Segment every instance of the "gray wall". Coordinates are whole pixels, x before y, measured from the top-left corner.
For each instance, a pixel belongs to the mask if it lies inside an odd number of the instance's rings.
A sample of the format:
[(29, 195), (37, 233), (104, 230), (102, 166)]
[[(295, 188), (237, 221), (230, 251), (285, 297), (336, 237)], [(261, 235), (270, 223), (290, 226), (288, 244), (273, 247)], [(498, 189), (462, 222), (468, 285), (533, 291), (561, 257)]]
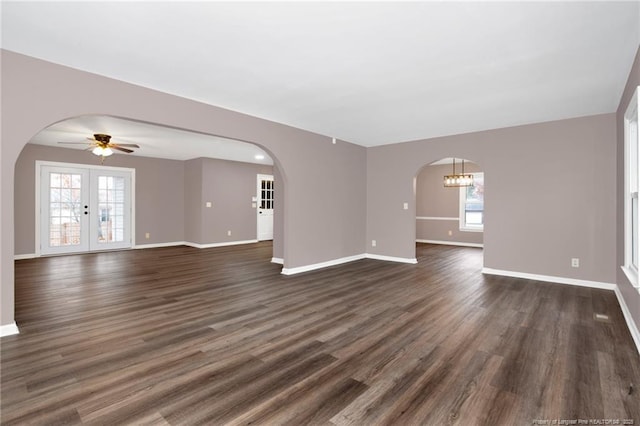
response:
[[(204, 244), (237, 241), (255, 240), (257, 236), (257, 210), (252, 207), (252, 197), (256, 197), (257, 189), (257, 174), (264, 174), (273, 175), (273, 167), (247, 163), (204, 158), (198, 162), (201, 166), (201, 195), (198, 204), (185, 204), (185, 210), (200, 210), (201, 229), (197, 240), (188, 240), (195, 243)], [(206, 202), (212, 202), (212, 207), (206, 208)], [(231, 236), (226, 235), (230, 229)]]
[(0, 211), (0, 309), (0, 325), (11, 324), (14, 320), (14, 214), (15, 164), (22, 149), (37, 132), (54, 123), (72, 117), (88, 114), (111, 115), (254, 143), (267, 151), (274, 160), (282, 178), (279, 185), (283, 197), (284, 211), (282, 254), (285, 268), (293, 268), (364, 253), (366, 205), (366, 149), (343, 141), (332, 145), (330, 137), (317, 134), (93, 74), (54, 64), (1, 49), (2, 61), (1, 85), (2, 121), (0, 152), (0, 186), (2, 207)]
[(203, 166), (203, 158), (189, 160), (184, 162), (184, 174), (185, 178), (184, 185), (184, 203), (183, 208), (185, 219), (184, 227), (185, 231), (184, 240), (189, 242), (200, 243), (202, 232), (202, 209), (200, 208), (202, 200), (203, 182), (202, 178)]
[(273, 167), (274, 181), (274, 229), (273, 252), (273, 257), (279, 259), (284, 259), (284, 227), (286, 210), (285, 209), (285, 200), (284, 202), (285, 195), (282, 176), (277, 167)]
[[(487, 268), (612, 283), (616, 280), (616, 216), (615, 200), (616, 180), (615, 113), (515, 127), (370, 148), (367, 152), (368, 193), (367, 228), (368, 252), (403, 258), (415, 258), (415, 199), (414, 178), (423, 166), (444, 157), (466, 158), (478, 164), (485, 174), (484, 264)], [(581, 266), (577, 269), (569, 266), (572, 257), (580, 258)], [(402, 210), (402, 202), (410, 202), (410, 210)], [(377, 248), (370, 245), (371, 239), (377, 239)]]
[[(115, 154), (106, 160), (105, 165), (109, 166), (134, 168), (136, 172), (136, 227), (135, 239), (137, 244), (145, 244), (184, 241), (184, 167), (182, 161), (168, 160)], [(83, 164), (99, 165), (98, 158), (87, 152), (79, 150), (27, 144), (17, 160), (15, 175), (15, 254), (31, 254), (35, 252), (35, 160)], [(150, 239), (145, 239), (145, 232), (150, 232)]]
[[(624, 115), (630, 100), (634, 92), (640, 83), (640, 48), (638, 51), (616, 114), (617, 134), (617, 179), (616, 192), (617, 196), (616, 205), (617, 209), (616, 220), (617, 225), (616, 232), (617, 241), (616, 246), (617, 251), (616, 266), (624, 266), (624, 248), (625, 244), (624, 237), (624, 172), (625, 168), (624, 161)], [(638, 329), (640, 329), (640, 293), (635, 289), (632, 286), (621, 269), (616, 267), (616, 281), (635, 322)]]
[[(459, 217), (460, 199), (460, 188), (446, 188), (443, 184), (443, 176), (453, 173), (451, 164), (445, 165), (428, 165), (419, 172), (416, 181), (416, 240), (442, 241), (454, 243), (460, 243), (483, 244), (483, 232), (460, 231), (459, 221), (443, 220), (419, 219), (426, 217), (446, 218)], [(480, 168), (476, 164), (465, 161), (465, 172), (481, 172)], [(460, 164), (457, 160), (456, 172), (460, 172)], [(448, 235), (451, 230), (452, 236)]]
[[(14, 317), (14, 231), (22, 227), (14, 217), (15, 164), (26, 143), (39, 131), (57, 121), (89, 113), (118, 116), (256, 143), (268, 151), (276, 163), (279, 195), (276, 206), (282, 205), (282, 214), (273, 225), (283, 233), (282, 246), (274, 242), (274, 255), (284, 258), (285, 267), (292, 268), (367, 252), (402, 258), (415, 258), (416, 214), (415, 178), (423, 166), (444, 157), (467, 158), (477, 163), (486, 174), (484, 252), (485, 265), (490, 268), (604, 282), (617, 282), (637, 322), (640, 318), (638, 298), (619, 271), (623, 241), (621, 196), (622, 184), (621, 117), (633, 89), (640, 81), (637, 60), (617, 114), (608, 114), (416, 141), (367, 149), (340, 141), (333, 146), (331, 138), (16, 54), (2, 50), (2, 122), (0, 150), (0, 183), (2, 207), (0, 211), (0, 324), (11, 324)], [(581, 258), (581, 268), (569, 267), (572, 256)], [(403, 202), (409, 202), (409, 211), (402, 208)], [(371, 239), (377, 239), (377, 247), (371, 247)]]
[[(202, 244), (255, 240), (257, 235), (257, 212), (251, 205), (251, 197), (256, 196), (256, 174), (273, 174), (273, 167), (262, 165), (223, 160), (201, 158), (185, 161), (170, 160), (117, 154), (106, 159), (106, 166), (134, 168), (136, 175), (135, 202), (136, 209), (135, 238), (136, 245), (179, 242), (183, 241)], [(15, 254), (31, 254), (35, 252), (35, 160), (95, 165), (99, 165), (99, 160), (89, 153), (78, 150), (27, 144), (16, 162), (15, 223)], [(213, 201), (213, 208), (205, 208), (205, 201)], [(232, 236), (227, 236), (227, 230), (232, 230)], [(145, 233), (150, 233), (150, 238), (146, 240)]]

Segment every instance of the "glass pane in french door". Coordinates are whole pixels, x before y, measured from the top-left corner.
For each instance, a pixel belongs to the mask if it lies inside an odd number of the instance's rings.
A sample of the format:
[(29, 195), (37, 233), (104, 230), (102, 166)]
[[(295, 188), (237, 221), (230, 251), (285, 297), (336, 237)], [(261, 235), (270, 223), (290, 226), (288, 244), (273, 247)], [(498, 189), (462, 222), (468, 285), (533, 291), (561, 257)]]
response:
[(98, 176), (98, 243), (106, 243), (121, 242), (125, 241), (125, 194), (126, 186), (125, 177), (119, 176)]
[(49, 247), (76, 246), (81, 244), (81, 222), (83, 213), (82, 198), (82, 175), (74, 173), (50, 173), (49, 186), (49, 222), (48, 243)]

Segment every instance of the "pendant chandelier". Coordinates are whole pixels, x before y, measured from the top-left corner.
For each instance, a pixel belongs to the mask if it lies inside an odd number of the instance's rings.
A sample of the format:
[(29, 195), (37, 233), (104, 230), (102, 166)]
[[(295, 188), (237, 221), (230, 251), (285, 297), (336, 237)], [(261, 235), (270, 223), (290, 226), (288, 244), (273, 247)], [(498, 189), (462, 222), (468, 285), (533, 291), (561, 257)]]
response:
[(444, 187), (465, 187), (473, 185), (473, 174), (465, 174), (464, 169), (464, 160), (461, 160), (462, 164), (462, 168), (461, 173), (456, 173), (456, 168), (455, 166), (456, 160), (457, 159), (453, 158), (453, 171), (451, 175), (444, 175)]

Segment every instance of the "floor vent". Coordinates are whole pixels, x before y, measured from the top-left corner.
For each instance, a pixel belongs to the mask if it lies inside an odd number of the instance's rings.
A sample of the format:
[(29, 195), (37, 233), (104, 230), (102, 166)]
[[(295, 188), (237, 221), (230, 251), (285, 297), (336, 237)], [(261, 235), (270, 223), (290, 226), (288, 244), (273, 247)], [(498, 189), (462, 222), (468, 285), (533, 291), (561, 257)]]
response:
[(601, 322), (611, 322), (609, 316), (605, 314), (594, 313), (594, 320)]

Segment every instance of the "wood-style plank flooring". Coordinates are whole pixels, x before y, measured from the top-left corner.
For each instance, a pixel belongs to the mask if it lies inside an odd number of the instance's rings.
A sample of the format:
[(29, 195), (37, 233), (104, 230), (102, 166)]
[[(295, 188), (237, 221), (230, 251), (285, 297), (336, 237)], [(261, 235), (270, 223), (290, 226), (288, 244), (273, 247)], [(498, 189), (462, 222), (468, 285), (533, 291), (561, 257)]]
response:
[[(97, 424), (217, 425), (221, 424), (360, 425), (531, 425), (537, 420), (631, 420), (640, 425), (640, 360), (613, 292), (579, 287), (481, 275), (482, 250), (418, 244), (418, 265), (365, 260), (294, 276), (281, 276), (279, 266), (270, 263), (271, 243), (210, 249), (176, 247), (44, 258), (16, 261), (16, 315), (21, 334), (1, 339), (1, 424), (10, 425)], [(609, 315), (609, 321), (595, 320), (594, 313)]]

